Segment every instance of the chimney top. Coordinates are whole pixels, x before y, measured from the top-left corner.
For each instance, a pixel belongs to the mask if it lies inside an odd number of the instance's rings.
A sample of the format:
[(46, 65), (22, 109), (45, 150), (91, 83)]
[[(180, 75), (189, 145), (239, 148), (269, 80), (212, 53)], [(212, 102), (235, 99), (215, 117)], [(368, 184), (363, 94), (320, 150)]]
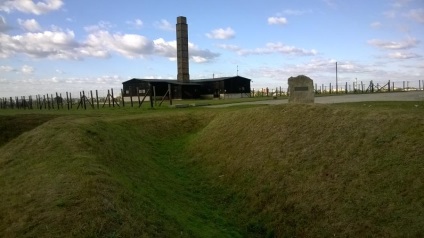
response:
[(179, 24), (183, 23), (181, 24), (186, 24), (187, 22), (186, 17), (182, 16), (178, 16), (180, 17), (177, 17), (177, 23)]

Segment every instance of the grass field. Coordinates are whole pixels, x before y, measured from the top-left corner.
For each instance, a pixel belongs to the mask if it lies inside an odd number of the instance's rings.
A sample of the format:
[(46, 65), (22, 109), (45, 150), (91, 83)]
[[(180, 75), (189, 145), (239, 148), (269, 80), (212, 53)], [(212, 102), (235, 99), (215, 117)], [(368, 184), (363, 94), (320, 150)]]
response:
[(202, 108), (122, 109), (106, 109), (95, 111), (0, 111), (0, 235), (6, 237), (286, 237), (370, 236), (397, 237), (424, 237), (424, 146), (424, 105), (420, 102), (367, 102), (350, 104), (316, 105), (244, 106), (215, 109)]

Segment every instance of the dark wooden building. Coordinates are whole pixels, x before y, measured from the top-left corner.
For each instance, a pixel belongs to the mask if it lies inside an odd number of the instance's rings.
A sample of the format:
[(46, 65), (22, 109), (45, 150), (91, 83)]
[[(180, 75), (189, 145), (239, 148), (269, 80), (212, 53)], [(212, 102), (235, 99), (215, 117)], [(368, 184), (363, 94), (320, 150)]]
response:
[(134, 78), (123, 83), (123, 87), (124, 97), (128, 97), (143, 96), (149, 93), (149, 90), (154, 90), (156, 96), (161, 97), (166, 94), (169, 89), (171, 90), (172, 98), (179, 99), (217, 98), (222, 97), (250, 97), (250, 87), (251, 79), (239, 76), (234, 76), (232, 77), (225, 77), (205, 79), (191, 80), (188, 82), (180, 82), (176, 80), (146, 79), (140, 79)]

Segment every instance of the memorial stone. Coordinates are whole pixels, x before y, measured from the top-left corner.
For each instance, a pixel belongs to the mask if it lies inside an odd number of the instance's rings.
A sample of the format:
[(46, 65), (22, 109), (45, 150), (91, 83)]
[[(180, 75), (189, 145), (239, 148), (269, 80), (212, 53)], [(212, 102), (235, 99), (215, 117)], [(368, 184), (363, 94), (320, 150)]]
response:
[(289, 91), (289, 95), (288, 102), (291, 103), (314, 103), (314, 95), (313, 80), (308, 77), (303, 75), (300, 75), (296, 77), (290, 77), (288, 80)]

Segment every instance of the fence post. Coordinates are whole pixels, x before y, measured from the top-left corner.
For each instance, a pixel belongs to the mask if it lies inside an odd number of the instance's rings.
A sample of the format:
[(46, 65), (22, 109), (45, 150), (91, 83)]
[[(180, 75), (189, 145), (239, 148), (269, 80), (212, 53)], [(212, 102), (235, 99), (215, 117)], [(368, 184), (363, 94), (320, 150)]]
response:
[(82, 98), (84, 108), (86, 111), (86, 100), (85, 91), (81, 91), (83, 92), (82, 95), (83, 95)]
[(129, 93), (130, 97), (131, 107), (133, 107), (132, 91), (132, 87), (130, 85), (129, 87)]
[(115, 101), (113, 89), (112, 87), (111, 89), (112, 103), (113, 107), (115, 107)]
[(168, 84), (169, 97), (170, 105), (172, 105), (172, 89), (171, 84)]
[(121, 94), (122, 104), (124, 108), (125, 106), (124, 93), (123, 89), (121, 89)]
[(69, 110), (70, 109), (69, 104), (69, 97), (68, 92), (66, 92), (67, 102), (66, 100), (67, 104), (67, 109)]
[(153, 86), (153, 96), (154, 104), (156, 107), (156, 95), (155, 86)]
[(98, 90), (96, 90), (96, 101), (97, 109), (99, 109), (99, 105), (98, 94)]
[[(136, 87), (137, 92), (138, 104), (140, 108), (140, 98), (139, 87)], [(145, 92), (144, 94), (146, 94)]]
[(93, 110), (94, 108), (94, 100), (92, 90), (90, 90), (91, 102), (91, 106)]
[(153, 93), (154, 87), (153, 86), (149, 84), (150, 90), (149, 89), (150, 93), (150, 96), (149, 94), (150, 98), (150, 103), (152, 109), (154, 107), (153, 102)]

